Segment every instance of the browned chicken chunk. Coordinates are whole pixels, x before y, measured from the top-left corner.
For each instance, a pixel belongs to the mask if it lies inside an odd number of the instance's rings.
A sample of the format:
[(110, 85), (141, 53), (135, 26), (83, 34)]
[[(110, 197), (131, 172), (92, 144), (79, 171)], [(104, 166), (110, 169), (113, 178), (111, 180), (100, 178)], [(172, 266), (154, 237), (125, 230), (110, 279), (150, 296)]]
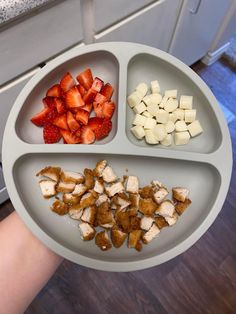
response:
[(96, 221), (99, 226), (106, 228), (111, 228), (114, 224), (114, 219), (113, 214), (111, 210), (108, 202), (104, 202), (100, 205), (98, 206), (97, 210)]
[(112, 244), (117, 248), (121, 247), (125, 240), (127, 236), (127, 234), (125, 233), (116, 226), (114, 226), (111, 230), (111, 236)]
[(185, 199), (185, 201), (183, 202), (177, 202), (175, 205), (175, 209), (178, 214), (181, 215), (191, 203), (191, 200), (189, 199)]
[(133, 230), (133, 231), (129, 233), (128, 246), (130, 248), (135, 248), (141, 237), (142, 231), (140, 230)]
[(58, 182), (60, 178), (61, 168), (59, 167), (53, 167), (50, 166), (46, 167), (39, 171), (36, 175), (37, 176), (44, 176), (54, 181)]
[(40, 180), (39, 183), (40, 187), (43, 197), (47, 199), (47, 198), (51, 198), (51, 197), (56, 195), (57, 191), (56, 193), (56, 185), (57, 183), (55, 181), (51, 180)]
[(153, 196), (153, 190), (152, 186), (149, 185), (144, 187), (140, 189), (139, 188), (139, 193), (142, 198), (152, 198)]
[(80, 173), (69, 171), (62, 171), (61, 174), (61, 180), (68, 183), (77, 183), (75, 184), (83, 183), (84, 181), (84, 176)]
[(130, 232), (131, 228), (130, 219), (129, 213), (125, 211), (120, 211), (116, 212), (116, 221), (118, 226), (120, 227), (122, 231), (127, 233)]
[(111, 249), (112, 245), (108, 235), (107, 231), (103, 230), (105, 231), (102, 231), (98, 233), (97, 234), (95, 238), (95, 242), (98, 247), (102, 250), (104, 251), (107, 250)]
[(87, 168), (85, 168), (84, 171), (85, 182), (84, 183), (87, 188), (87, 189), (91, 189), (93, 188), (95, 183), (94, 179), (94, 175), (92, 170)]
[(85, 222), (87, 222), (92, 225), (93, 225), (95, 220), (97, 211), (97, 207), (94, 205), (91, 206), (84, 209), (83, 214), (81, 217), (81, 220)]
[(93, 169), (94, 176), (98, 177), (102, 177), (102, 173), (105, 168), (107, 164), (107, 161), (106, 160), (102, 160), (100, 161), (96, 164), (96, 166), (94, 170)]
[(173, 198), (177, 200), (177, 201), (184, 202), (187, 197), (188, 199), (189, 191), (187, 188), (181, 187), (174, 187), (173, 189), (172, 187)]
[(96, 199), (93, 195), (93, 194), (89, 192), (85, 194), (81, 197), (80, 203), (80, 207), (83, 208), (84, 208), (94, 205), (96, 201)]
[(69, 205), (71, 205), (78, 204), (80, 201), (80, 197), (76, 195), (74, 195), (71, 193), (66, 193), (64, 194), (63, 195), (63, 202)]
[(156, 217), (155, 220), (155, 222), (159, 229), (163, 229), (161, 228), (168, 226), (168, 224), (164, 217), (158, 216), (160, 217)]
[(147, 216), (152, 216), (156, 210), (157, 208), (157, 204), (151, 199), (153, 198), (149, 198), (145, 199), (140, 199), (139, 205), (140, 205), (139, 209), (141, 213), (142, 213)]
[(59, 215), (64, 215), (68, 213), (69, 211), (69, 206), (62, 201), (58, 199), (56, 199), (52, 205), (51, 208), (51, 210)]
[(75, 183), (66, 183), (62, 181), (60, 181), (57, 186), (56, 188), (57, 192), (68, 193), (69, 193), (73, 191), (75, 187)]
[(93, 239), (96, 233), (96, 229), (95, 231), (94, 227), (87, 223), (84, 222), (79, 224), (79, 228), (81, 233), (81, 238), (85, 241), (89, 241)]

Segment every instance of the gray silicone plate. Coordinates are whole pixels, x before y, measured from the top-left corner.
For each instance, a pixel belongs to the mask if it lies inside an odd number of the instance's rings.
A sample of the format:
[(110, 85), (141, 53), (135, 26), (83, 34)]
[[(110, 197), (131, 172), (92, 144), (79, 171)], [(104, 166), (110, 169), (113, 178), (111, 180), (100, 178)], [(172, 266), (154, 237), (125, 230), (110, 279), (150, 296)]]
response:
[[(17, 99), (10, 114), (5, 131), (3, 143), (3, 165), (6, 184), (12, 201), (17, 211), (32, 232), (54, 251), (68, 259), (85, 266), (107, 271), (129, 271), (147, 268), (164, 262), (183, 252), (197, 241), (213, 222), (222, 207), (229, 185), (232, 167), (232, 154), (230, 138), (226, 122), (214, 96), (206, 85), (191, 69), (175, 58), (159, 50), (138, 44), (124, 43), (105, 43), (86, 46), (69, 52), (49, 63), (26, 85)], [(159, 236), (139, 253), (125, 247), (102, 252), (93, 241), (83, 242), (80, 238), (78, 223), (67, 217), (60, 217), (48, 210), (51, 202), (42, 198), (35, 173), (46, 165), (57, 165), (69, 170), (81, 171), (86, 167), (93, 167), (100, 158), (106, 158), (121, 177), (128, 168), (128, 173), (138, 175), (142, 185), (147, 184), (153, 179), (158, 179), (170, 187), (177, 185), (189, 186), (191, 193), (192, 205), (180, 218), (176, 225), (161, 232)], [(94, 74), (111, 83), (115, 89), (114, 97), (118, 108), (113, 119), (114, 128), (109, 136), (102, 142), (91, 145), (65, 145), (61, 144), (45, 145), (42, 141), (42, 130), (30, 124), (30, 117), (41, 108), (41, 100), (48, 87), (57, 82), (67, 70), (75, 75), (87, 67), (91, 67)], [(158, 79), (163, 90), (177, 88), (180, 94), (189, 94), (194, 96), (194, 106), (197, 110), (198, 117), (204, 129), (203, 135), (192, 139), (188, 145), (181, 147), (164, 148), (160, 146), (149, 146), (142, 142), (136, 141), (130, 132), (131, 121), (133, 114), (126, 104), (126, 97), (141, 80), (150, 84), (150, 80)]]

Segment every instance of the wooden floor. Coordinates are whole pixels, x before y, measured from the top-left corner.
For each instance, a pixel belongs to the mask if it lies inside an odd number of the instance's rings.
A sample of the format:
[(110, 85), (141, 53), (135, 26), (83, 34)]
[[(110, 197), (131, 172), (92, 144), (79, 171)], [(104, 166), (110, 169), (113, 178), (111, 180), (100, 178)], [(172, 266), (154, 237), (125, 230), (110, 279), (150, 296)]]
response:
[[(53, 277), (28, 308), (25, 314), (41, 314), (52, 313), (62, 314), (85, 313), (92, 314), (107, 313), (118, 314), (133, 313), (137, 314), (150, 313), (166, 313), (181, 314), (204, 313), (221, 314), (236, 313), (236, 170), (234, 165), (232, 180), (229, 192), (222, 211), (208, 232), (190, 249), (180, 256), (160, 266), (142, 271), (118, 274), (91, 270), (66, 261), (65, 260)], [(230, 68), (226, 61), (221, 60), (207, 68), (199, 62), (192, 67), (209, 86), (219, 101), (236, 115), (236, 69)], [(229, 125), (232, 138), (234, 157), (236, 152), (236, 118)], [(13, 210), (9, 200), (0, 209), (0, 220)]]

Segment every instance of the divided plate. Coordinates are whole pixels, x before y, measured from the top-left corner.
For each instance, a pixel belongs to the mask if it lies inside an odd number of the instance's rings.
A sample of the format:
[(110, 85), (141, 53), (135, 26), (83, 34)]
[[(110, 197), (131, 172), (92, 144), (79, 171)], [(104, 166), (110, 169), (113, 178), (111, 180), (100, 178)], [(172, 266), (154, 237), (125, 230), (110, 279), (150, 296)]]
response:
[[(76, 263), (97, 269), (112, 271), (130, 271), (147, 268), (164, 262), (183, 252), (196, 242), (211, 225), (222, 207), (229, 185), (232, 167), (232, 152), (230, 138), (226, 122), (214, 96), (206, 85), (191, 69), (175, 58), (159, 50), (139, 44), (113, 42), (91, 45), (75, 49), (52, 61), (30, 80), (18, 97), (8, 118), (3, 141), (3, 166), (6, 185), (11, 199), (15, 208), (23, 220), (36, 236), (55, 252)], [(119, 249), (113, 248), (106, 252), (102, 252), (93, 241), (85, 242), (81, 240), (77, 222), (66, 216), (60, 217), (49, 210), (52, 200), (43, 200), (35, 174), (42, 168), (49, 165), (59, 166), (66, 170), (81, 171), (86, 167), (93, 168), (99, 159), (107, 159), (117, 174), (121, 176), (128, 170), (128, 174), (134, 174), (139, 177), (141, 185), (146, 185), (153, 179), (158, 179), (169, 188), (178, 185), (187, 186), (190, 190), (191, 206), (180, 218), (177, 224), (161, 231), (160, 235), (140, 252), (128, 248), (124, 245)], [(91, 67), (94, 74), (111, 83), (115, 87), (114, 100), (118, 106), (113, 118), (113, 129), (107, 138), (92, 145), (64, 145), (60, 143), (48, 145), (43, 144), (42, 131), (30, 122), (31, 116), (40, 110), (42, 98), (49, 86), (57, 82), (66, 71), (70, 71), (74, 76), (87, 67)], [(134, 113), (126, 104), (127, 95), (132, 92), (140, 81), (148, 82), (158, 78), (162, 90), (176, 88), (179, 94), (194, 95), (194, 107), (205, 132), (202, 135), (193, 139), (185, 146), (174, 146), (166, 148), (159, 145), (150, 147), (143, 141), (137, 141), (130, 132), (131, 122)]]

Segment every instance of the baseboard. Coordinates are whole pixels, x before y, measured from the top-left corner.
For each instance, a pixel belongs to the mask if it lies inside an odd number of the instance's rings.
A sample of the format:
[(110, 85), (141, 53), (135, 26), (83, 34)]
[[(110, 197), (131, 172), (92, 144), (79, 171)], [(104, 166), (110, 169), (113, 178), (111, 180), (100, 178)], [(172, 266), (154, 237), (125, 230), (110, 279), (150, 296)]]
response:
[(212, 64), (219, 59), (222, 55), (228, 48), (230, 44), (230, 42), (228, 42), (215, 51), (211, 52), (209, 52), (200, 60), (206, 65), (210, 65)]

